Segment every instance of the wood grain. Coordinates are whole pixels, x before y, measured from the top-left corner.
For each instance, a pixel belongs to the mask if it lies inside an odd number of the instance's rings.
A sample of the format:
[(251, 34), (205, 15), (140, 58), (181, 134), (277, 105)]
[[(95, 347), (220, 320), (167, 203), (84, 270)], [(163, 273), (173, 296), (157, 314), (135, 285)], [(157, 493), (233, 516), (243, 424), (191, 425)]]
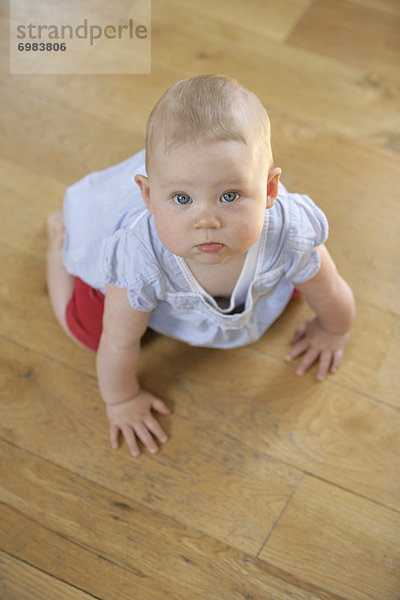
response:
[(352, 0), (353, 4), (366, 8), (372, 8), (385, 11), (391, 14), (398, 15), (400, 14), (400, 8), (399, 4), (397, 0)]
[[(169, 518), (109, 489), (91, 484), (86, 480), (8, 444), (0, 443), (2, 455), (9, 464), (15, 464), (15, 470), (2, 469), (1, 484), (2, 495), (7, 504), (24, 515), (22, 522), (40, 523), (55, 535), (66, 539), (62, 555), (58, 558), (56, 546), (54, 559), (60, 569), (63, 559), (75, 545), (94, 554), (88, 564), (98, 563), (97, 568), (105, 561), (117, 565), (126, 572), (122, 580), (114, 579), (106, 581), (103, 576), (100, 582), (105, 586), (100, 597), (111, 598), (119, 597), (118, 590), (122, 588), (127, 598), (127, 584), (134, 594), (144, 593), (146, 598), (152, 598), (155, 590), (160, 592), (160, 599), (168, 598), (200, 600), (211, 593), (216, 600), (240, 600), (249, 595), (258, 600), (268, 597), (272, 600), (285, 600), (292, 595), (297, 600), (318, 600), (318, 588), (306, 585), (306, 590), (297, 589), (290, 583), (276, 577), (243, 554), (191, 528), (186, 527)], [(75, 581), (83, 577), (70, 566), (63, 573)], [(46, 563), (46, 552), (44, 559), (33, 554), (33, 560), (38, 564)], [(91, 590), (94, 585), (92, 574), (86, 580)]]
[[(261, 3), (256, 0), (250, 0), (244, 4), (240, 2), (232, 2), (228, 0), (221, 0), (217, 3), (212, 0), (204, 0), (193, 8), (191, 14), (199, 13), (208, 18), (211, 13), (214, 20), (222, 22), (228, 34), (230, 33), (232, 43), (237, 39), (237, 30), (256, 32), (272, 40), (281, 41), (285, 40), (291, 30), (314, 0), (288, 0), (283, 3), (278, 0), (269, 0), (269, 2)], [(182, 9), (186, 6), (184, 0), (179, 0)]]
[[(0, 313), (0, 333), (6, 338), (17, 340), (24, 346), (35, 348), (44, 354), (50, 353), (55, 359), (75, 367), (91, 376), (95, 376), (95, 358), (93, 353), (81, 349), (64, 335), (52, 312), (46, 286), (46, 268), (44, 256), (40, 258), (30, 255), (29, 251), (15, 249), (11, 246), (0, 243), (3, 267), (8, 276), (0, 281), (0, 296), (3, 309)], [(37, 247), (44, 247), (45, 228), (43, 224), (37, 234), (41, 241)], [(31, 233), (30, 239), (36, 235)]]
[(390, 70), (394, 75), (398, 74), (398, 67), (400, 55), (400, 16), (397, 3), (397, 10), (390, 5), (388, 11), (382, 10), (377, 6), (367, 6), (347, 0), (316, 0), (302, 17), (287, 40), (290, 44), (355, 65), (378, 71)]
[[(40, 572), (51, 573), (53, 577), (67, 582), (74, 587), (84, 589), (91, 596), (113, 600), (117, 594), (121, 600), (132, 600), (132, 594), (141, 594), (150, 598), (155, 585), (150, 578), (144, 577), (138, 568), (129, 570), (114, 563), (103, 556), (103, 548), (100, 554), (70, 540), (69, 533), (65, 535), (47, 527), (39, 520), (4, 504), (0, 504), (0, 512), (2, 520), (2, 547), (17, 555), (21, 561), (32, 569), (36, 569)], [(170, 595), (158, 588), (157, 592), (159, 600), (169, 600)], [(53, 597), (50, 590), (48, 597)], [(56, 497), (51, 495), (52, 500)], [(47, 596), (43, 595), (40, 600)], [(24, 600), (29, 597), (25, 595)]]
[[(373, 304), (378, 308), (400, 315), (397, 299), (399, 288), (400, 266), (396, 250), (398, 233), (400, 226), (400, 215), (398, 209), (397, 185), (400, 173), (398, 155), (371, 148), (359, 142), (355, 143), (341, 136), (320, 134), (315, 136), (306, 132), (295, 140), (287, 140), (282, 160), (282, 141), (278, 136), (276, 140), (276, 160), (283, 169), (282, 177), (289, 190), (298, 190), (311, 196), (326, 213), (330, 224), (330, 234), (327, 243), (343, 276), (351, 283), (358, 300)], [(323, 161), (319, 160), (320, 155), (326, 157)], [(295, 180), (292, 173), (298, 174)]]
[[(373, 141), (377, 131), (383, 127), (398, 134), (399, 130), (397, 107), (400, 91), (400, 85), (398, 79), (382, 74), (377, 78), (365, 69), (335, 61), (318, 53), (314, 53), (270, 40), (267, 36), (247, 31), (238, 27), (234, 45), (229, 43), (229, 38), (220, 22), (204, 18), (197, 13), (185, 12), (181, 14), (178, 22), (174, 21), (171, 13), (163, 2), (157, 2), (154, 12), (154, 67), (172, 65), (185, 77), (197, 72), (226, 72), (240, 79), (242, 83), (254, 91), (270, 109), (278, 109), (287, 115), (286, 122), (298, 118), (303, 121), (310, 121), (320, 128), (328, 128), (332, 131), (341, 132), (351, 137), (367, 136)], [(179, 43), (172, 45), (168, 44), (169, 32), (172, 28), (180, 36), (179, 40), (185, 39), (185, 52)], [(207, 40), (200, 33), (207, 28)], [(251, 51), (251, 60), (247, 59)]]
[[(146, 387), (157, 393), (163, 387), (164, 396), (174, 407), (174, 418), (163, 420), (171, 438), (159, 457), (144, 456), (135, 462), (125, 448), (117, 452), (110, 452), (105, 415), (94, 378), (81, 379), (83, 374), (55, 363), (44, 362), (39, 356), (6, 343), (8, 367), (2, 366), (2, 385), (5, 403), (1, 410), (1, 434), (3, 438), (106, 487), (110, 485), (121, 494), (133, 494), (137, 500), (190, 526), (194, 514), (198, 528), (219, 539), (248, 552), (256, 553), (265, 536), (276, 520), (300, 477), (300, 473), (265, 454), (262, 447), (257, 448), (247, 444), (232, 435), (235, 418), (212, 407), (215, 401), (197, 385), (192, 391), (188, 383), (176, 377), (173, 368), (167, 377), (158, 378), (157, 386), (152, 386), (148, 378), (155, 379), (159, 360), (165, 360), (161, 351), (152, 345), (151, 356), (153, 367), (151, 373), (145, 373), (146, 364), (140, 373)], [(171, 363), (182, 362), (187, 350), (180, 344), (174, 349), (168, 344)], [(62, 379), (68, 384), (63, 391), (58, 384)]]
[[(333, 60), (320, 53), (307, 51), (269, 38), (266, 33), (248, 29), (241, 23), (226, 26), (224, 18), (216, 18), (195, 9), (184, 10), (178, 0), (153, 0), (153, 38), (152, 42), (153, 76), (116, 77), (91, 76), (87, 78), (76, 76), (58, 76), (56, 86), (53, 79), (45, 76), (3, 77), (4, 108), (11, 89), (22, 93), (22, 98), (12, 96), (7, 102), (18, 110), (21, 125), (13, 129), (13, 135), (29, 133), (38, 119), (42, 124), (44, 111), (48, 114), (41, 128), (51, 125), (57, 136), (58, 120), (52, 114), (52, 101), (57, 103), (62, 111), (62, 120), (69, 120), (69, 148), (61, 147), (62, 152), (75, 152), (65, 166), (75, 170), (72, 181), (90, 170), (107, 166), (131, 154), (143, 145), (145, 122), (152, 107), (163, 91), (177, 79), (204, 72), (225, 72), (236, 77), (258, 95), (270, 110), (283, 112), (285, 126), (300, 128), (306, 123), (357, 139), (366, 137), (374, 147), (384, 145), (387, 139), (381, 135), (383, 131), (394, 140), (399, 138), (398, 107), (400, 95), (400, 81), (393, 76)], [(35, 102), (29, 110), (21, 105), (26, 94), (34, 93)], [(84, 153), (84, 165), (77, 158), (75, 150), (78, 146)], [(44, 141), (40, 140), (35, 154), (48, 154), (42, 146)], [(103, 127), (107, 145), (97, 143)], [(273, 123), (273, 131), (280, 135), (280, 127)], [(137, 136), (128, 138), (124, 132), (131, 131)], [(120, 135), (120, 154), (115, 146)], [(247, 5), (238, 2), (239, 10), (243, 10)], [(21, 160), (26, 160), (21, 149)], [(73, 107), (79, 112), (67, 110)], [(88, 135), (82, 137), (82, 130)], [(12, 156), (10, 150), (5, 155)]]
[[(8, 4), (0, 6), (0, 103), (2, 136), (0, 142), (0, 244), (2, 276), (0, 280), (0, 572), (0, 597), (9, 600), (60, 598), (212, 600), (398, 600), (399, 580), (400, 374), (399, 243), (398, 181), (400, 172), (398, 0), (284, 0), (187, 3), (183, 0), (152, 0), (152, 75), (9, 76)], [(166, 400), (174, 413), (161, 421), (171, 438), (158, 455), (132, 460), (125, 446), (115, 453), (110, 449), (104, 412), (97, 389), (93, 355), (78, 348), (63, 334), (51, 313), (45, 282), (46, 216), (60, 207), (65, 187), (91, 171), (102, 169), (130, 156), (143, 146), (146, 119), (154, 103), (168, 86), (182, 78), (205, 72), (226, 72), (257, 93), (270, 112), (275, 163), (283, 169), (283, 181), (290, 190), (309, 194), (326, 213), (330, 223), (329, 250), (356, 293), (358, 314), (341, 370), (321, 385), (315, 382), (315, 369), (301, 379), (284, 359), (295, 327), (310, 314), (304, 298), (297, 298), (262, 339), (249, 347), (226, 351), (196, 349), (156, 334), (147, 333), (139, 366), (142, 385)], [(44, 13), (54, 10), (47, 0), (38, 0)]]
[[(140, 148), (143, 143), (143, 137), (117, 128), (113, 123), (99, 117), (95, 119), (88, 115), (84, 115), (61, 104), (57, 107), (44, 95), (32, 96), (28, 104), (26, 100), (26, 95), (10, 86), (2, 86), (0, 96), (0, 110), (3, 116), (3, 136), (0, 141), (0, 152), (3, 159), (16, 163), (45, 177), (52, 173), (53, 178), (67, 185), (82, 177), (88, 172), (105, 168), (128, 157)], [(27, 152), (26, 147), (33, 147), (35, 151)]]
[[(324, 482), (306, 476), (260, 555), (263, 559), (293, 573), (301, 574), (306, 580), (352, 600), (397, 600), (400, 587), (400, 556), (398, 540), (400, 533), (400, 514), (389, 510)], [(286, 541), (290, 538), (290, 544)]]
[(0, 551), (0, 589), (1, 597), (8, 600), (43, 600), (43, 598), (48, 598), (55, 597), (61, 600), (90, 600), (91, 596), (49, 575), (31, 567), (12, 557)]
[[(357, 298), (357, 316), (350, 340), (345, 351), (345, 359), (338, 373), (328, 378), (330, 382), (345, 389), (348, 388), (366, 395), (378, 402), (385, 402), (396, 408), (400, 408), (400, 374), (397, 366), (400, 361), (400, 320), (398, 316)], [(311, 316), (311, 312), (304, 298), (300, 297), (291, 302), (286, 311), (254, 347), (258, 352), (281, 360), (286, 354), (296, 326)], [(316, 375), (315, 366), (307, 377), (312, 378)]]

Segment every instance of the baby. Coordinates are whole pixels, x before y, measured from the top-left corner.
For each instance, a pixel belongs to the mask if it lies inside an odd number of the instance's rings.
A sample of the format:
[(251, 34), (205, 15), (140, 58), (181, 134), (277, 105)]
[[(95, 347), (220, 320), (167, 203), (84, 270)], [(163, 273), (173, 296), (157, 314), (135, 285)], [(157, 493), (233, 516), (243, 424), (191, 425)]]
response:
[(238, 347), (258, 340), (283, 311), (297, 288), (305, 297), (315, 315), (296, 330), (288, 360), (303, 356), (296, 372), (302, 375), (314, 362), (318, 362), (318, 380), (339, 368), (355, 313), (354, 297), (347, 283), (341, 278), (324, 244), (328, 233), (327, 219), (307, 196), (289, 193), (279, 181), (281, 170), (273, 165), (268, 114), (258, 98), (228, 76), (204, 75), (178, 82), (165, 92), (154, 108), (147, 123), (146, 148), (122, 163), (84, 178), (67, 190), (63, 212), (53, 213), (48, 220), (48, 288), (55, 315), (67, 334), (82, 346), (97, 351), (98, 384), (108, 414), (111, 446), (117, 449), (121, 432), (133, 456), (140, 455), (139, 440), (153, 453), (168, 438), (152, 412), (167, 415), (170, 411), (163, 401), (140, 387), (137, 376), (141, 339), (147, 327), (193, 345), (220, 348)]

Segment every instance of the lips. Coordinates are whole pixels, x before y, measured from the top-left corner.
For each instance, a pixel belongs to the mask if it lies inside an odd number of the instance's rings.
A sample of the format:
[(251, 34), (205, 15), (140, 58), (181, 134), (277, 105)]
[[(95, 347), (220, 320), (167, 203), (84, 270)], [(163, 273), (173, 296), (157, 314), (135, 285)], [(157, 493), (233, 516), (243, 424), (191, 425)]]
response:
[(196, 247), (200, 252), (213, 254), (211, 253), (217, 253), (223, 248), (223, 244), (219, 243), (204, 243), (206, 244), (201, 244), (196, 246)]

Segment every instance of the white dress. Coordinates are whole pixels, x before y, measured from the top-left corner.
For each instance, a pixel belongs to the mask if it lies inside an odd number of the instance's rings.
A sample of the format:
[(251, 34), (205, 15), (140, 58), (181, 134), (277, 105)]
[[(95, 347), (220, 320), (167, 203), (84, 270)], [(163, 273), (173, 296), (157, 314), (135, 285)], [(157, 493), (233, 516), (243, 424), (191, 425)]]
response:
[(230, 348), (245, 345), (259, 339), (284, 310), (291, 297), (294, 285), (311, 279), (319, 270), (320, 262), (316, 247), (325, 242), (329, 231), (326, 217), (308, 196), (289, 193), (281, 184), (276, 204), (266, 211), (263, 230), (255, 245), (249, 250), (228, 307), (222, 308), (198, 283), (183, 258), (176, 256), (164, 247), (158, 237), (152, 215), (146, 209), (134, 178), (136, 174), (145, 174), (145, 154), (141, 151), (124, 162), (100, 172), (91, 174), (67, 189), (64, 205), (66, 232), (64, 251), (64, 264), (69, 272), (104, 293), (107, 282), (126, 289), (130, 304), (137, 310), (151, 312), (149, 326), (157, 332), (182, 340), (192, 345), (219, 348)]

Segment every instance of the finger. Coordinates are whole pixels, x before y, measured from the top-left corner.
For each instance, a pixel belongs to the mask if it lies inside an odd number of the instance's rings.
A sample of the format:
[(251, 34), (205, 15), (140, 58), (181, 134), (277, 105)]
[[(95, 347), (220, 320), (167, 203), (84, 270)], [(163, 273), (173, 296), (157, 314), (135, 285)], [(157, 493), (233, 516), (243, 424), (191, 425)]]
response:
[(154, 398), (153, 402), (152, 403), (152, 408), (157, 412), (164, 415), (167, 415), (171, 413), (171, 411), (166, 405), (164, 402), (157, 398)]
[(334, 373), (338, 370), (341, 364), (343, 357), (343, 350), (337, 350), (334, 354), (331, 367), (331, 372)]
[(303, 338), (294, 345), (289, 351), (286, 357), (286, 360), (291, 360), (296, 358), (302, 354), (309, 349), (309, 344), (310, 344), (309, 340)]
[(142, 423), (137, 423), (134, 425), (135, 433), (143, 443), (148, 450), (152, 453), (156, 453), (159, 449), (152, 436), (146, 426)]
[(109, 430), (109, 435), (111, 447), (114, 449), (118, 449), (119, 445), (119, 427), (115, 425), (110, 425)]
[(328, 373), (332, 363), (332, 353), (329, 351), (325, 351), (321, 353), (317, 375), (317, 380), (321, 381), (325, 378)]
[(304, 356), (302, 361), (296, 370), (296, 374), (301, 375), (303, 375), (317, 359), (319, 355), (319, 351), (317, 349), (311, 348), (310, 348)]
[(168, 441), (168, 438), (166, 434), (158, 422), (155, 418), (151, 416), (144, 420), (144, 422), (148, 429), (160, 442), (164, 443)]
[(130, 426), (122, 426), (121, 429), (123, 436), (128, 447), (130, 451), (133, 456), (138, 457), (140, 454), (140, 450), (134, 433)]
[(296, 343), (298, 341), (305, 335), (306, 329), (306, 323), (304, 323), (300, 325), (296, 330), (291, 341), (292, 344)]

